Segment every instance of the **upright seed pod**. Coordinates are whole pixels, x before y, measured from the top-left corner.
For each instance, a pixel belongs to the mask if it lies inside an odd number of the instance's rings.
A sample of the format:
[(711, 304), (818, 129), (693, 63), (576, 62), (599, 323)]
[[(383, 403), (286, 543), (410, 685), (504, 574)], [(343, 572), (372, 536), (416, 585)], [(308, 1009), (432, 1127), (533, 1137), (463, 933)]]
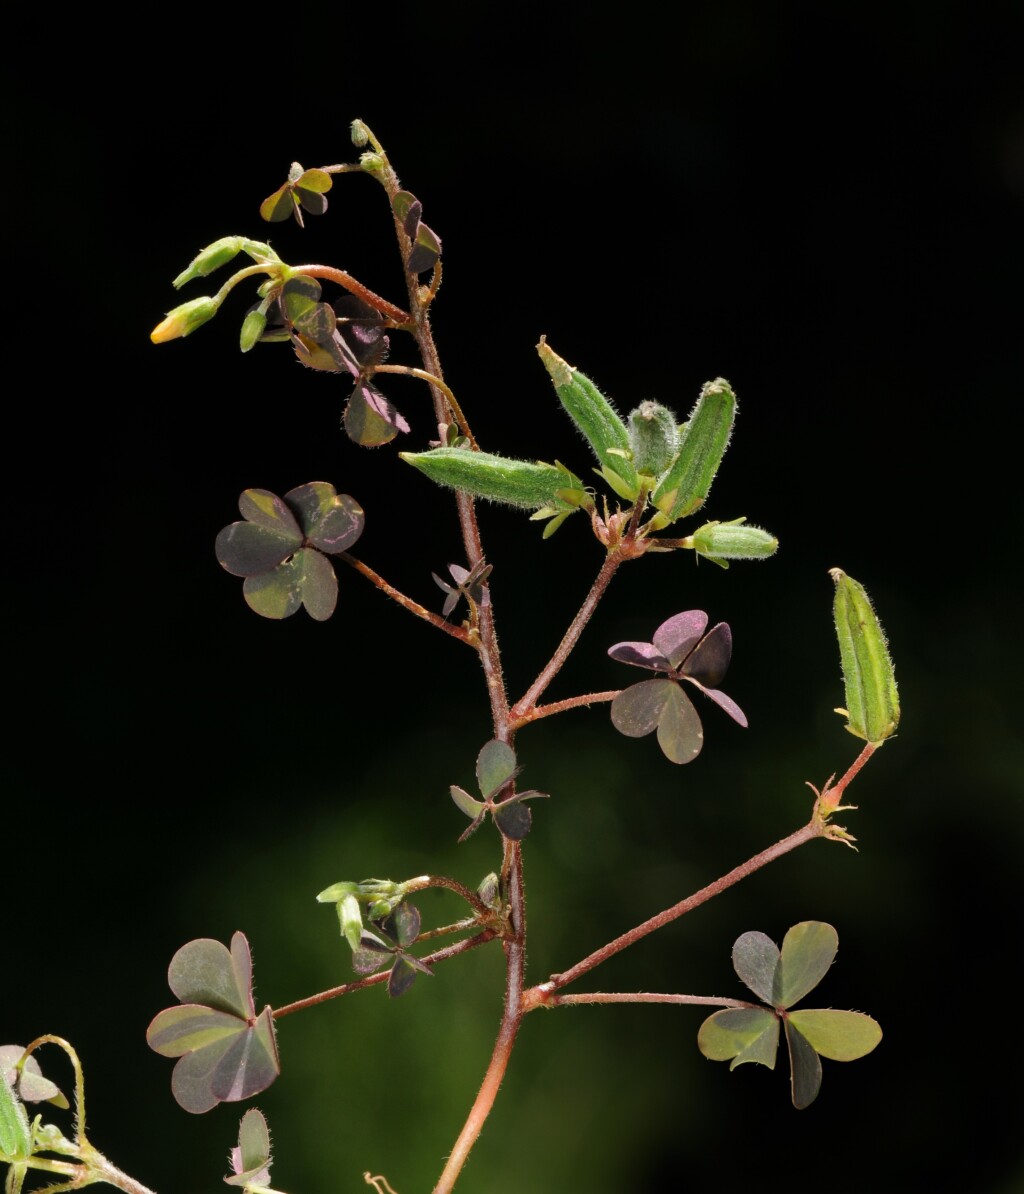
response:
[(706, 383), (687, 423), (682, 430), (679, 453), (652, 496), (655, 506), (672, 522), (695, 512), (704, 504), (729, 442), (736, 411), (735, 395), (728, 382), (720, 378)]
[(847, 729), (856, 736), (877, 745), (893, 734), (899, 724), (900, 710), (893, 666), (884, 633), (864, 588), (838, 568), (829, 570), (835, 584), (834, 615), (840, 650), (847, 708), (836, 710), (848, 717)]
[(572, 367), (552, 350), (543, 337), (537, 346), (538, 354), (550, 375), (561, 403), (591, 447), (601, 467), (602, 473), (618, 494), (626, 500), (634, 500), (640, 491), (640, 484), (631, 460), (632, 448), (628, 428), (609, 401), (585, 375)]

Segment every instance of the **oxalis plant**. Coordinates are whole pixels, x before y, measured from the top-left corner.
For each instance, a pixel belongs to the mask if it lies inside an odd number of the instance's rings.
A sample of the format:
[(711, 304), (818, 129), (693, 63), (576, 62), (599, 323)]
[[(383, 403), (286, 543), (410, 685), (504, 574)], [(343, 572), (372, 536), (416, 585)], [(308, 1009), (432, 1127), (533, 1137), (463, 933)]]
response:
[[(624, 418), (590, 378), (558, 355), (542, 336), (537, 351), (559, 401), (590, 449), (567, 463), (514, 459), (489, 451), (474, 436), (465, 407), (445, 382), (429, 319), (441, 279), (441, 240), (422, 219), (422, 203), (402, 186), (380, 142), (357, 120), (351, 128), (359, 162), (309, 169), (293, 163), (286, 180), (260, 207), (269, 223), (324, 214), (336, 175), (366, 173), (381, 185), (391, 215), (408, 289), (402, 303), (383, 298), (341, 269), (321, 264), (288, 265), (268, 243), (229, 235), (203, 249), (173, 283), (179, 289), (243, 257), (250, 260), (213, 293), (175, 307), (151, 334), (157, 344), (190, 335), (219, 312), (238, 286), (255, 284), (255, 300), (241, 320), (241, 351), (283, 342), (311, 369), (340, 375), (348, 389), (342, 427), (355, 444), (375, 448), (410, 434), (409, 424), (384, 391), (395, 373), (419, 380), (432, 405), (437, 438), (399, 453), (409, 466), (410, 501), (427, 482), (452, 489), (465, 558), (439, 567), (436, 609), (400, 591), (355, 553), (367, 516), (360, 500), (323, 481), (303, 482), (282, 495), (250, 488), (239, 497), (240, 517), (217, 535), (216, 554), (225, 571), (242, 579), (243, 598), (258, 615), (281, 620), (304, 608), (315, 621), (328, 620), (336, 606), (338, 573), (354, 572), (411, 615), (478, 656), (493, 729), (475, 757), (476, 789), (451, 785), (452, 816), (465, 818), (460, 841), (481, 830), (493, 836), (494, 869), (485, 876), (420, 875), (401, 879), (343, 879), (326, 884), (315, 898), (335, 908), (354, 980), (276, 1008), (255, 1006), (249, 941), (240, 931), (227, 943), (204, 938), (183, 944), (171, 961), (167, 980), (178, 1003), (156, 1014), (147, 1032), (150, 1047), (175, 1062), (170, 1084), (177, 1103), (192, 1114), (257, 1096), (279, 1077), (278, 1024), (303, 1009), (380, 985), (395, 999), (469, 950), (500, 947), (505, 959), (504, 1001), (491, 1057), (434, 1191), (453, 1189), (490, 1114), (525, 1018), (540, 1009), (599, 1003), (664, 1003), (716, 1008), (697, 1029), (696, 1046), (710, 1060), (775, 1066), (781, 1035), (786, 1039), (793, 1105), (805, 1108), (819, 1095), (823, 1058), (849, 1062), (876, 1048), (882, 1029), (861, 1012), (799, 1007), (825, 977), (838, 951), (833, 926), (809, 919), (787, 929), (780, 946), (764, 931), (745, 932), (732, 944), (732, 966), (753, 997), (749, 1000), (676, 992), (588, 991), (590, 975), (608, 960), (789, 852), (816, 841), (852, 846), (852, 834), (834, 821), (850, 784), (899, 722), (897, 691), (885, 637), (864, 588), (837, 568), (831, 571), (845, 696), (846, 728), (864, 744), (843, 774), (814, 789), (808, 822), (728, 872), (539, 982), (526, 978), (527, 840), (545, 792), (521, 786), (520, 732), (538, 720), (605, 703), (615, 730), (634, 739), (653, 734), (668, 764), (689, 765), (702, 751), (702, 715), (746, 725), (745, 714), (721, 688), (733, 651), (730, 626), (698, 609), (651, 608), (649, 642), (617, 641), (606, 650), (622, 668), (622, 688), (544, 700), (620, 569), (654, 552), (691, 552), (718, 565), (766, 559), (776, 551), (776, 538), (740, 517), (698, 522), (732, 434), (737, 398), (721, 377), (706, 384), (686, 417), (658, 402), (643, 401)], [(519, 507), (550, 536), (569, 521), (569, 532), (594, 535), (597, 573), (577, 613), (533, 683), (517, 698), (506, 689), (489, 576), (506, 561), (486, 555), (477, 514), (480, 499)], [(0, 1160), (7, 1162), (6, 1194), (18, 1194), (28, 1173), (50, 1179), (49, 1194), (103, 1181), (132, 1194), (146, 1189), (110, 1163), (85, 1136), (84, 1075), (70, 1044), (50, 1035), (0, 1049)], [(254, 1194), (269, 1192), (270, 1136), (263, 1113), (251, 1108), (243, 1114), (226, 1181)], [(73, 1066), (75, 1115), (71, 1129), (48, 1122), (52, 1107), (69, 1109), (68, 1100), (40, 1069), (36, 1053), (47, 1043), (64, 1050)], [(446, 889), (462, 902), (462, 915), (450, 923), (426, 928), (415, 897), (430, 888)], [(388, 363), (395, 340), (415, 344), (418, 365)], [(382, 1194), (393, 1190), (383, 1175), (363, 1175)]]

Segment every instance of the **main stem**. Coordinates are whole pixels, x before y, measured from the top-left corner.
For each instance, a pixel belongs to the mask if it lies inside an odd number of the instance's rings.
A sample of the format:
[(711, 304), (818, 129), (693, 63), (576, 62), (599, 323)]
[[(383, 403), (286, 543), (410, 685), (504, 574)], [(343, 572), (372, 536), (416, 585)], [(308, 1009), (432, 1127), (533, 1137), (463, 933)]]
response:
[[(507, 1065), (523, 1015), (522, 999), (525, 977), (525, 896), (520, 845), (506, 839), (502, 872), (506, 887), (512, 933), (505, 941), (506, 969), (505, 1007), (492, 1055), (480, 1090), (435, 1189), (435, 1194), (450, 1192), (490, 1112)], [(511, 745), (514, 736), (493, 614), (493, 603), (479, 605), (480, 656), (488, 693), (495, 738)], [(443, 373), (430, 325), (428, 309), (432, 294), (420, 290), (416, 277), (406, 274), (414, 334), (425, 371), (442, 384), (429, 383), (437, 424), (449, 423), (449, 410)], [(472, 496), (456, 491), (456, 501), (463, 542), (470, 570), (484, 561), (484, 554)], [(401, 185), (393, 169), (387, 164), (382, 181), (392, 202)], [(404, 229), (396, 215), (394, 229), (406, 260), (410, 245)]]

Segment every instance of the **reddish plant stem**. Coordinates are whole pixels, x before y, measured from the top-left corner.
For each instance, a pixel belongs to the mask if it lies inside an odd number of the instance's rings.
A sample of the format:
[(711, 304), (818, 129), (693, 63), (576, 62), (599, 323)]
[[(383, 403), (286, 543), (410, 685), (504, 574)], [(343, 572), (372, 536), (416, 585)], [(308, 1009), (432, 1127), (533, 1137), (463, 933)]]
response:
[(412, 885), (407, 885), (407, 889), (410, 893), (431, 888), (440, 888), (452, 891), (462, 897), (480, 916), (488, 916), (492, 914), (492, 910), (483, 902), (477, 894), (455, 879), (445, 876), (424, 876), (422, 882)]
[(511, 710), (513, 720), (522, 723), (533, 710), (537, 701), (565, 663), (619, 567), (626, 558), (618, 546), (610, 549), (592, 586), (580, 609), (551, 658), (532, 685)]
[(442, 379), (421, 369), (402, 365), (376, 365), (369, 372), (370, 377), (382, 373), (410, 376), (426, 382), (441, 389), (449, 406), (454, 414), (462, 433), (468, 438), (473, 449), (479, 448), (465, 416), (452, 391)]
[(411, 318), (409, 314), (372, 291), (346, 272), (335, 267), (316, 264), (309, 264), (292, 268), (294, 273), (299, 273), (305, 276), (333, 281), (355, 295), (382, 314), (402, 325), (408, 325)]
[(741, 864), (695, 893), (623, 934), (592, 953), (563, 973), (552, 976), (549, 981), (525, 992), (523, 997), (526, 1010), (531, 1010), (538, 1004), (543, 1005), (550, 996), (645, 937), (691, 911), (781, 856), (816, 838), (824, 836), (822, 822), (814, 817), (807, 825)]
[(594, 703), (609, 702), (615, 699), (619, 694), (621, 690), (610, 690), (601, 692), (590, 693), (541, 706), (536, 706), (529, 712), (512, 720), (512, 729), (516, 731), (526, 725), (538, 720), (569, 710), (580, 707), (588, 707)]
[(515, 937), (504, 942), (507, 968), (504, 1012), (490, 1061), (477, 1096), (434, 1190), (434, 1194), (448, 1194), (452, 1189), (491, 1111), (507, 1067), (523, 1016), (522, 997), (525, 979), (525, 895), (523, 887), (520, 844), (506, 841), (506, 852), (509, 857), (509, 901), (512, 911), (512, 925)]
[(832, 812), (839, 806), (839, 802), (846, 788), (870, 758), (880, 744), (867, 743), (847, 771), (835, 785), (827, 783), (820, 795), (820, 804), (823, 811)]
[(580, 994), (556, 994), (542, 1004), (536, 1004), (529, 1010), (536, 1010), (537, 1006), (550, 1007), (590, 1004), (617, 1004), (658, 1003), (688, 1005), (709, 1006), (740, 1009), (757, 1008), (761, 1005), (741, 1000), (719, 997), (708, 997), (678, 994), (668, 994), (648, 992), (620, 993), (591, 992)]
[[(272, 1016), (276, 1020), (293, 1013), (370, 986), (377, 985), (388, 980), (390, 970), (384, 970), (367, 977), (319, 993), (272, 1010)], [(428, 966), (443, 961), (493, 940), (497, 935), (496, 931), (488, 929), (475, 936), (456, 943), (418, 959)]]
[(370, 567), (348, 552), (339, 552), (337, 556), (366, 578), (388, 596), (411, 613), (462, 642), (472, 646), (476, 646), (475, 638), (462, 626), (454, 626), (439, 615), (427, 609), (392, 586)]

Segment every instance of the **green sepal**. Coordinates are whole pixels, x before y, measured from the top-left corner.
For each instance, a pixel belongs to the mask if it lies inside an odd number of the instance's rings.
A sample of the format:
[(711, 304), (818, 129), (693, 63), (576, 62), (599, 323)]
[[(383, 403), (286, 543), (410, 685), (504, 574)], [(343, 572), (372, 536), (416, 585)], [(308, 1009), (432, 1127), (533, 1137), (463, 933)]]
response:
[(778, 540), (767, 531), (747, 524), (742, 517), (728, 522), (712, 521), (699, 528), (691, 537), (693, 549), (703, 557), (726, 566), (725, 561), (732, 559), (761, 559), (769, 557), (777, 550)]
[(520, 461), (468, 449), (442, 447), (419, 453), (402, 452), (398, 455), (434, 481), (474, 496), (527, 509), (535, 509), (549, 506), (560, 512), (569, 512), (591, 501), (580, 481), (563, 466)]
[(606, 467), (618, 478), (620, 484), (609, 482), (618, 495), (631, 502), (639, 494), (640, 486), (631, 458), (632, 448), (628, 427), (609, 401), (586, 375), (575, 369), (550, 349), (543, 337), (537, 347), (541, 360), (551, 377), (560, 401), (595, 453), (603, 474), (607, 479)]
[(846, 708), (837, 710), (848, 718), (847, 730), (872, 744), (880, 743), (895, 732), (901, 716), (893, 665), (884, 633), (864, 587), (836, 567), (829, 572), (836, 584), (834, 614), (840, 650), (845, 690)]
[(656, 488), (652, 499), (656, 507), (673, 522), (695, 512), (704, 504), (729, 442), (735, 416), (736, 398), (728, 382), (719, 378), (712, 382), (706, 383), (688, 421), (681, 431), (679, 454)]

